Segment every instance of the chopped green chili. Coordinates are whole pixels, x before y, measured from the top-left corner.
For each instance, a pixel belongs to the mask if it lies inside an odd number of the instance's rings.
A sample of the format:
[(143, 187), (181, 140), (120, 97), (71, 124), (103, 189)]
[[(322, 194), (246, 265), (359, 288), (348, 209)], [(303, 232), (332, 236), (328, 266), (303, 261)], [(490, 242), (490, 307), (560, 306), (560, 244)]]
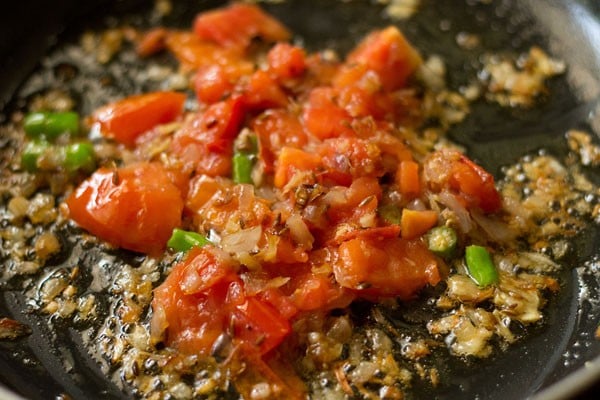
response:
[(400, 224), (402, 214), (402, 210), (397, 206), (393, 204), (388, 204), (382, 206), (378, 208), (378, 213), (381, 218), (385, 221), (391, 224)]
[(252, 171), (257, 159), (258, 149), (258, 141), (256, 136), (252, 134), (241, 134), (236, 140), (234, 144), (234, 154), (232, 160), (232, 178), (235, 183), (253, 183), (252, 176)]
[(233, 163), (232, 167), (233, 173), (232, 178), (235, 183), (252, 183), (252, 179), (251, 175), (255, 160), (255, 155), (243, 152), (236, 152), (233, 157)]
[(187, 251), (195, 246), (203, 247), (202, 246), (212, 243), (207, 239), (198, 233), (179, 229), (175, 228), (170, 239), (168, 240), (167, 245), (170, 248), (178, 252), (183, 252)]
[(38, 160), (41, 155), (49, 148), (49, 144), (45, 141), (31, 141), (27, 143), (21, 155), (21, 165), (25, 170), (30, 172), (34, 172), (38, 170)]
[(24, 119), (24, 129), (27, 135), (33, 139), (43, 137), (49, 140), (53, 140), (64, 133), (77, 134), (79, 130), (79, 115), (74, 112), (34, 112), (26, 115)]
[(93, 147), (91, 143), (83, 142), (79, 143), (76, 143), (66, 146), (66, 151), (64, 163), (65, 168), (69, 171), (74, 171), (81, 170), (91, 172), (95, 169), (96, 161)]
[(449, 258), (453, 256), (456, 250), (457, 244), (457, 236), (455, 230), (447, 226), (438, 226), (430, 230), (428, 236), (428, 246), (430, 251), (439, 256), (445, 258)]
[(485, 247), (476, 245), (467, 246), (465, 256), (468, 273), (472, 280), (481, 287), (485, 287), (498, 282), (498, 273), (491, 256)]

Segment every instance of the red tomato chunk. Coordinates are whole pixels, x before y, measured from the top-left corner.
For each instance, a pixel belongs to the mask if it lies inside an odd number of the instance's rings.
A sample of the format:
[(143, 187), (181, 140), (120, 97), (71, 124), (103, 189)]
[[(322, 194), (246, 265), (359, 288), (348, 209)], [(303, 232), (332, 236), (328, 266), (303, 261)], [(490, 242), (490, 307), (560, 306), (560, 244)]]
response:
[(122, 100), (107, 105), (97, 110), (92, 117), (92, 122), (99, 123), (102, 134), (128, 146), (133, 146), (137, 137), (157, 125), (167, 123), (172, 121), (181, 115), (186, 97), (185, 94), (173, 92), (154, 92), (156, 93), (145, 94), (128, 97)]
[(66, 200), (70, 218), (94, 235), (116, 246), (131, 250), (145, 253), (156, 254), (165, 248), (166, 243), (174, 228), (180, 226), (183, 207), (183, 200), (179, 189), (172, 181), (168, 173), (159, 163), (139, 163), (118, 169), (101, 168), (88, 179)]
[[(243, 344), (261, 354), (267, 353), (279, 345), (291, 330), (289, 321), (271, 304), (254, 296), (246, 296), (244, 285), (236, 273), (235, 264), (228, 258), (215, 249), (205, 249), (195, 248), (189, 252), (185, 260), (176, 265), (164, 283), (156, 290), (152, 304), (154, 311), (153, 322), (153, 334), (166, 333), (166, 342), (186, 353), (210, 354), (219, 336), (228, 332), (232, 335), (231, 339), (234, 343)], [(227, 327), (233, 327), (232, 331)]]

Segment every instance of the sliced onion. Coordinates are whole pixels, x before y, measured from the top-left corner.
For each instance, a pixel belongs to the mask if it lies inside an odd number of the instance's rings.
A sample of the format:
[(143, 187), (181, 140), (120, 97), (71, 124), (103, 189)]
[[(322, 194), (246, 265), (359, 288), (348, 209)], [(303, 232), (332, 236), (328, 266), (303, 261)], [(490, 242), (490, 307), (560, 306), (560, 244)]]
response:
[(491, 218), (476, 210), (471, 213), (473, 219), (484, 231), (493, 241), (506, 243), (515, 239), (517, 233), (510, 229), (508, 225), (501, 221)]
[(454, 195), (445, 191), (438, 194), (437, 200), (444, 205), (453, 212), (457, 219), (458, 226), (459, 226), (462, 232), (467, 233), (473, 228), (473, 224), (472, 220), (468, 211), (458, 200)]
[(163, 307), (155, 302), (153, 305), (152, 316), (150, 324), (151, 341), (154, 343), (158, 343), (162, 341), (165, 331), (169, 325), (167, 320), (166, 313)]
[(346, 200), (346, 188), (340, 187), (334, 187), (322, 197), (322, 201), (326, 204), (333, 206), (345, 204)]
[(292, 214), (287, 218), (286, 222), (286, 226), (289, 228), (292, 238), (297, 244), (305, 249), (311, 249), (314, 241), (314, 238), (301, 216), (297, 214)]
[(250, 252), (255, 251), (262, 234), (262, 227), (260, 226), (250, 228), (241, 230), (231, 234), (223, 236), (221, 240), (221, 246), (224, 251), (231, 253)]

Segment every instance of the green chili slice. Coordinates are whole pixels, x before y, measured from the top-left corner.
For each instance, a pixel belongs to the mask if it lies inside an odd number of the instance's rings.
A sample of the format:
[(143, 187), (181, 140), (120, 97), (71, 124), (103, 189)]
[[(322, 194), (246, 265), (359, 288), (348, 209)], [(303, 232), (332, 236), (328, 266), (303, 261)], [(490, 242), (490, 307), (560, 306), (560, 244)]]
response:
[(235, 183), (253, 183), (251, 175), (255, 160), (255, 155), (242, 152), (238, 152), (234, 154), (232, 162), (232, 169), (233, 171), (232, 178)]
[(92, 143), (82, 142), (80, 143), (76, 143), (66, 146), (64, 166), (68, 171), (73, 171), (82, 170), (87, 172), (91, 172), (95, 169), (96, 163), (95, 155)]
[(378, 208), (378, 213), (380, 217), (385, 221), (391, 224), (400, 224), (402, 214), (402, 210), (397, 206), (393, 204), (388, 204), (382, 206)]
[(256, 136), (252, 134), (241, 134), (236, 140), (234, 144), (234, 154), (232, 160), (232, 180), (236, 183), (242, 183), (253, 184), (252, 171), (257, 160), (258, 148), (258, 140)]
[(45, 141), (31, 141), (26, 144), (21, 155), (21, 164), (24, 169), (29, 172), (34, 172), (38, 170), (38, 160), (41, 155), (49, 148), (49, 144)]
[(168, 240), (167, 245), (170, 248), (178, 252), (184, 252), (190, 249), (195, 246), (201, 247), (211, 243), (208, 239), (198, 233), (179, 229), (175, 228), (170, 239)]
[(445, 258), (451, 258), (455, 253), (457, 245), (457, 236), (455, 230), (447, 226), (438, 226), (430, 230), (428, 236), (428, 249), (438, 256)]
[(24, 129), (27, 135), (32, 138), (38, 138), (43, 137), (49, 140), (54, 140), (63, 133), (76, 134), (79, 132), (79, 115), (74, 112), (34, 112), (26, 115), (24, 119)]
[(494, 284), (498, 282), (498, 273), (491, 256), (485, 247), (476, 245), (471, 245), (466, 248), (465, 258), (469, 276), (476, 283), (481, 287), (485, 287)]

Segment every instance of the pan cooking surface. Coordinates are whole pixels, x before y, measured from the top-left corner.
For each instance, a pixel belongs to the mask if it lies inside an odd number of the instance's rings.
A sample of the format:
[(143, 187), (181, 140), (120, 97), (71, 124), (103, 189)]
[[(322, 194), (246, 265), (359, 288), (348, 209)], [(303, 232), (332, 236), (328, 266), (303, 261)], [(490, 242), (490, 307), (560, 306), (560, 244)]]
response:
[[(465, 85), (478, 69), (481, 52), (522, 52), (535, 43), (568, 64), (567, 74), (551, 81), (549, 95), (533, 109), (504, 108), (482, 101), (476, 102), (468, 119), (453, 129), (451, 137), (466, 146), (469, 155), (489, 170), (499, 175), (502, 166), (513, 163), (521, 156), (542, 149), (560, 156), (566, 152), (564, 133), (573, 127), (597, 133), (600, 129), (600, 117), (596, 116), (600, 87), (600, 48), (594, 46), (600, 36), (598, 18), (600, 8), (591, 1), (528, 1), (423, 0), (421, 10), (411, 19), (397, 23), (412, 43), (424, 54), (440, 54), (447, 64), (449, 86), (455, 88)], [(476, 361), (444, 357), (445, 368), (440, 371), (442, 383), (438, 389), (414, 385), (415, 397), (447, 399), (468, 398), (502, 399), (525, 398), (561, 380), (600, 354), (600, 342), (593, 337), (600, 320), (600, 307), (594, 299), (600, 298), (600, 272), (582, 266), (600, 257), (600, 231), (596, 228), (581, 233), (561, 275), (561, 292), (551, 300), (545, 311), (546, 321), (528, 336), (506, 350), (498, 352), (490, 358)], [(3, 382), (27, 398), (45, 399), (64, 394), (77, 399), (125, 399), (133, 396), (129, 389), (119, 387), (100, 370), (97, 360), (86, 352), (85, 337), (78, 328), (55, 320), (50, 328), (45, 317), (31, 312), (26, 298), (18, 289), (20, 282), (3, 282), (0, 314), (12, 317), (30, 326), (33, 333), (23, 340), (0, 342), (0, 374)], [(10, 55), (2, 73), (1, 98), (4, 104), (3, 117), (9, 115), (11, 107), (18, 106), (17, 84), (22, 84), (35, 65), (56, 41), (57, 52), (61, 44), (74, 41), (85, 27), (101, 28), (121, 18), (129, 18), (134, 24), (147, 25), (141, 1), (104, 1), (81, 3), (75, 1), (53, 4), (40, 1), (23, 2), (2, 17), (15, 16), (3, 26), (12, 32), (2, 36), (1, 53)], [(298, 35), (309, 50), (331, 46), (343, 53), (370, 30), (390, 23), (379, 6), (367, 1), (333, 1), (311, 2), (296, 0), (265, 7)], [(187, 27), (197, 11), (221, 4), (213, 1), (174, 1), (174, 11), (160, 24)], [(108, 94), (132, 92), (140, 83), (134, 77), (134, 68), (111, 84)], [(456, 43), (456, 36), (460, 31), (480, 35), (482, 45), (472, 50), (461, 49)], [(81, 94), (82, 113), (87, 113), (104, 102), (103, 94)], [(99, 249), (75, 248), (70, 257), (79, 257), (84, 251), (89, 262), (105, 257)], [(24, 33), (22, 21), (41, 27), (34, 32)], [(20, 97), (37, 88), (30, 83), (22, 87)], [(588, 171), (592, 180), (600, 184), (598, 172)], [(118, 17), (110, 19), (90, 17), (109, 13)]]

